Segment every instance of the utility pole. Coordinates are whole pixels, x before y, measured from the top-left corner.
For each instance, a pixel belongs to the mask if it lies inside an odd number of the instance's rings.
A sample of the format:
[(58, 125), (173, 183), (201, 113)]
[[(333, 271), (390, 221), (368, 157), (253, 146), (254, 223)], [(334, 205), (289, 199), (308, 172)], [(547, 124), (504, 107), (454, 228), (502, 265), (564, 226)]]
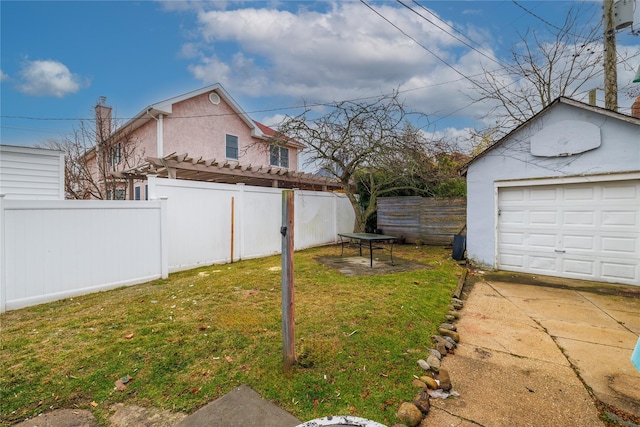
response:
[(614, 21), (614, 0), (604, 0), (604, 76), (605, 108), (615, 111), (618, 110), (617, 94), (618, 90), (617, 85), (617, 69), (616, 46), (616, 33)]

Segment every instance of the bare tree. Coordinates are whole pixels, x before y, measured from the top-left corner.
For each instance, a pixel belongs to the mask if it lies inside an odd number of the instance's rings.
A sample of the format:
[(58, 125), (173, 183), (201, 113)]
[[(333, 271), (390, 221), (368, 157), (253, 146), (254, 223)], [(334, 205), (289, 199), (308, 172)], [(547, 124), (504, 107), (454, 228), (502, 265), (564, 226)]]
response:
[[(282, 135), (306, 144), (306, 164), (321, 165), (323, 172), (338, 179), (355, 212), (355, 231), (364, 231), (367, 218), (375, 212), (377, 198), (384, 194), (404, 188), (420, 189), (415, 178), (425, 175), (424, 170), (429, 166), (430, 162), (423, 162), (421, 156), (428, 152), (427, 148), (437, 149), (436, 144), (428, 145), (420, 131), (408, 125), (408, 113), (396, 94), (388, 96), (382, 96), (372, 101), (343, 101), (333, 105), (331, 111), (322, 117), (310, 120), (307, 111), (296, 117), (288, 117), (278, 128), (279, 136), (273, 139), (282, 141)], [(365, 207), (360, 204), (357, 192), (358, 184), (367, 191), (368, 203)]]
[(65, 154), (65, 193), (67, 199), (126, 199), (128, 187), (126, 181), (113, 177), (113, 172), (125, 170), (135, 167), (145, 155), (138, 148), (137, 142), (131, 138), (131, 133), (126, 129), (117, 129), (116, 122), (112, 120), (110, 114), (106, 115), (96, 114), (95, 120), (81, 120), (78, 126), (71, 135), (58, 140), (54, 139), (45, 140), (41, 147), (62, 150)]
[(491, 133), (498, 138), (504, 135), (513, 128), (527, 120), (560, 96), (574, 97), (590, 89), (594, 79), (603, 73), (602, 63), (603, 59), (601, 20), (596, 14), (600, 10), (595, 7), (591, 21), (597, 24), (593, 26), (580, 25), (578, 18), (584, 13), (580, 6), (573, 6), (569, 11), (561, 27), (550, 26), (551, 30), (548, 34), (531, 29), (519, 34), (520, 41), (510, 49), (510, 58), (504, 69), (494, 70), (483, 67), (484, 72), (482, 76), (474, 80), (475, 88), (480, 94), (480, 100), (493, 102), (496, 106), (486, 115), (495, 119), (495, 127)]

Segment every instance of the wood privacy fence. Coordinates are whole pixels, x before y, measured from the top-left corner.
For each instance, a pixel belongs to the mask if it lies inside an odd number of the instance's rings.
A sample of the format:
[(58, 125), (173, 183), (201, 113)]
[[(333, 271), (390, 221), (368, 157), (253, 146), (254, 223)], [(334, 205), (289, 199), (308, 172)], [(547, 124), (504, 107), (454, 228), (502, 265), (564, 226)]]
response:
[[(149, 193), (155, 200), (141, 201), (4, 200), (0, 195), (0, 312), (64, 298), (167, 277), (168, 273), (202, 266), (278, 254), (281, 249), (282, 190), (268, 188), (165, 179), (152, 177), (149, 181)], [(354, 212), (345, 196), (339, 194), (295, 190), (295, 250), (336, 243), (337, 233), (353, 231)]]
[(377, 227), (382, 230), (384, 234), (395, 236), (404, 236), (407, 242), (412, 243), (420, 241), (426, 244), (439, 245), (451, 245), (454, 235), (460, 233), (466, 223), (466, 198), (455, 198), (439, 199), (414, 196), (406, 197), (399, 197), (379, 198), (377, 202)]

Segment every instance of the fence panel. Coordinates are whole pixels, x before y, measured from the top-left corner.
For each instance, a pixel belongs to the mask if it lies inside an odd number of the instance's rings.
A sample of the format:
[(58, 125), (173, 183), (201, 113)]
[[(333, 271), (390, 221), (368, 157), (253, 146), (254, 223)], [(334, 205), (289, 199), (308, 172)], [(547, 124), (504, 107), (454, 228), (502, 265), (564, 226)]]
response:
[[(167, 197), (168, 234), (169, 238), (169, 271), (173, 272), (208, 265), (277, 254), (281, 252), (282, 189), (247, 186), (240, 184), (222, 184), (149, 177), (149, 192), (152, 197)], [(295, 223), (295, 250), (336, 242), (337, 233), (352, 231), (355, 216), (347, 198), (342, 194), (296, 190)], [(231, 252), (231, 238), (233, 234), (233, 258)]]
[(152, 280), (163, 276), (161, 223), (163, 202), (91, 201), (0, 200), (0, 248), (0, 311), (18, 308), (81, 294)]
[(238, 197), (237, 186), (232, 185), (156, 178), (149, 180), (149, 192), (156, 197), (167, 197), (167, 215), (169, 271), (173, 272), (210, 264), (228, 262), (230, 258), (231, 237), (230, 233), (231, 215), (231, 200)]
[(427, 244), (441, 245), (446, 244), (452, 244), (454, 234), (459, 233), (466, 222), (466, 200), (461, 198), (438, 199), (411, 196), (407, 197), (378, 198), (377, 226), (385, 234), (396, 236), (404, 236), (407, 242), (412, 243), (420, 239)]
[(238, 224), (241, 235), (241, 244), (239, 256), (242, 259), (256, 258), (280, 253), (282, 244), (280, 230), (282, 219), (282, 190), (278, 189), (247, 186), (241, 186), (243, 193), (240, 200), (241, 204), (239, 207), (241, 215), (238, 219)]

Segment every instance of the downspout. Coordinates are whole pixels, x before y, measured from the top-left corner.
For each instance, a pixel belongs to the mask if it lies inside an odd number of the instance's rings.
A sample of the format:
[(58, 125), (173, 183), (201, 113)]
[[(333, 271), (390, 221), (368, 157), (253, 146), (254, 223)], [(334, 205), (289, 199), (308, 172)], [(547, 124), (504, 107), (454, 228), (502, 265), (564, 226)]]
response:
[(161, 158), (163, 157), (163, 114), (159, 114), (157, 118), (150, 113), (151, 108), (146, 111), (146, 114), (157, 122), (157, 144), (156, 151), (157, 149), (156, 157)]

